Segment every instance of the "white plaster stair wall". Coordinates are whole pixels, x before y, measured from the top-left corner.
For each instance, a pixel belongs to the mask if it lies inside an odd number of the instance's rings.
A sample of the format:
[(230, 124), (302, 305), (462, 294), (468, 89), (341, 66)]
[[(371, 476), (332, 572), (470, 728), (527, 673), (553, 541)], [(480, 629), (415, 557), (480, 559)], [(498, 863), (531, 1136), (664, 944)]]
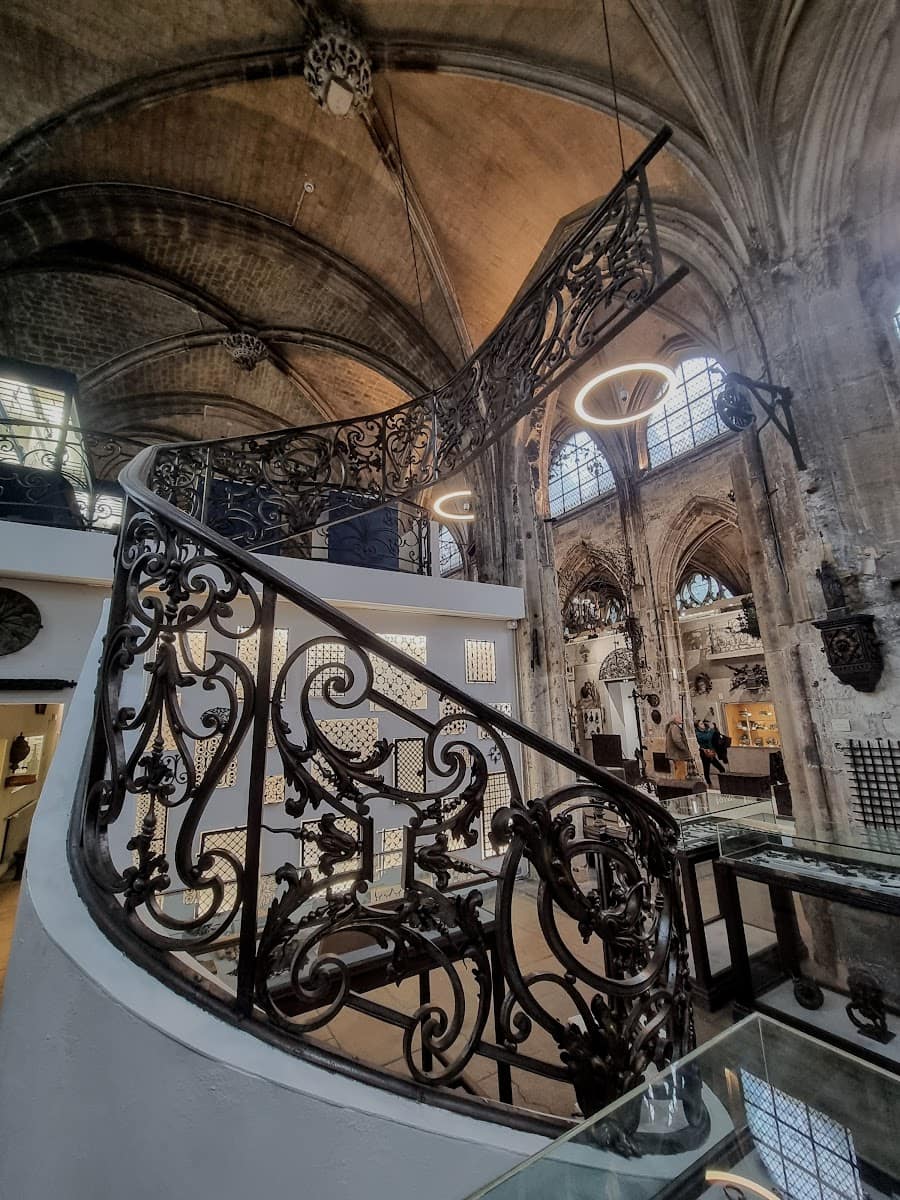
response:
[(0, 1199), (5, 1200), (158, 1200), (160, 1193), (223, 1200), (295, 1195), (341, 1200), (357, 1194), (375, 1200), (427, 1195), (428, 1200), (459, 1200), (545, 1144), (542, 1139), (416, 1102), (307, 1064), (216, 1018), (172, 992), (121, 954), (96, 927), (75, 889), (65, 852), (74, 785), (88, 738), (101, 636), (99, 630), (87, 658), (34, 823), (0, 1022)]

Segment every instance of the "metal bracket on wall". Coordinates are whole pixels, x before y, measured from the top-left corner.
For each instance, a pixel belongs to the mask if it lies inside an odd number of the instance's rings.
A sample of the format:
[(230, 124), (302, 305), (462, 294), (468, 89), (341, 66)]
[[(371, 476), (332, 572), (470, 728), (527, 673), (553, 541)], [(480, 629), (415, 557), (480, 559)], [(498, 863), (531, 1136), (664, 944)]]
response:
[(751, 427), (757, 419), (751, 398), (755, 399), (766, 415), (765, 420), (756, 428), (759, 433), (770, 421), (776, 427), (791, 447), (797, 469), (801, 471), (807, 468), (801, 452), (792, 413), (792, 389), (753, 379), (738, 373), (730, 373), (725, 376), (722, 389), (716, 395), (714, 403), (717, 414), (726, 426), (733, 431), (741, 432)]

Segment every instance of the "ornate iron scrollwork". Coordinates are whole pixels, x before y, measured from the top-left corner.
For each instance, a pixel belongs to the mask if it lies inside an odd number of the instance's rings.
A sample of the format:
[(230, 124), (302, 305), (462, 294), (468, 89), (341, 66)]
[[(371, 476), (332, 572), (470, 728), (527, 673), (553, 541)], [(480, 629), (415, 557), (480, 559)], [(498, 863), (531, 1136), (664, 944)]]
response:
[(262, 549), (313, 528), (354, 518), (362, 509), (406, 497), (455, 474), (555, 389), (588, 357), (603, 347), (686, 274), (682, 267), (663, 280), (645, 168), (671, 135), (665, 128), (624, 174), (619, 184), (595, 209), (466, 364), (443, 386), (385, 413), (310, 427), (169, 448), (155, 455), (151, 488), (189, 514), (198, 516), (243, 547)]
[[(121, 476), (129, 502), (120, 539), (109, 630), (104, 648), (89, 781), (72, 862), (83, 894), (110, 934), (172, 984), (208, 1003), (209, 993), (180, 969), (175, 952), (222, 954), (222, 974), (237, 990), (216, 1002), (262, 1035), (290, 1037), (302, 1052), (351, 1010), (399, 1031), (406, 1078), (416, 1087), (466, 1087), (465, 1070), (477, 1055), (496, 1063), (499, 1099), (511, 1102), (514, 1069), (573, 1086), (583, 1113), (593, 1112), (691, 1044), (684, 922), (677, 891), (676, 820), (647, 796), (514, 720), (507, 706), (478, 700), (248, 553), (292, 533), (401, 495), (462, 465), (573, 367), (658, 295), (655, 246), (646, 208), (645, 154), (466, 367), (447, 387), (388, 414), (306, 430), (145, 451)], [(521, 769), (525, 750), (585, 781), (536, 798), (523, 792)], [(275, 653), (275, 601), (314, 617), (328, 632)], [(546, 946), (546, 969), (532, 971), (524, 961), (516, 912), (533, 903), (532, 934)], [(279, 758), (278, 788), (266, 790), (266, 753)], [(263, 843), (281, 847), (279, 867), (263, 869)], [(385, 713), (401, 735), (380, 738), (375, 713)], [(493, 655), (484, 656), (472, 678), (492, 677)], [(538, 876), (537, 888), (518, 879), (526, 861)], [(556, 1043), (557, 1055), (548, 1059), (540, 1028)], [(221, 789), (230, 797), (218, 820), (213, 815)], [(504, 854), (499, 877), (485, 861)], [(361, 1071), (335, 1055), (336, 1068)]]

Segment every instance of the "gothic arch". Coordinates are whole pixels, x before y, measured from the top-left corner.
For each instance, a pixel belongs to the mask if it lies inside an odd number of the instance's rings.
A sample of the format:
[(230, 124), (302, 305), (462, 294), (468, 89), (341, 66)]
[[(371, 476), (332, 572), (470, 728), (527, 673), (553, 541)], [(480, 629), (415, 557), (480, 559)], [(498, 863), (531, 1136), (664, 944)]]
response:
[(630, 569), (624, 554), (594, 546), (585, 540), (569, 550), (558, 572), (560, 602), (563, 610), (577, 590), (592, 579), (604, 578), (620, 590), (627, 601), (630, 590)]
[(745, 562), (740, 561), (729, 544), (739, 532), (736, 506), (729, 501), (707, 496), (698, 496), (690, 499), (665, 527), (661, 539), (656, 573), (657, 595), (662, 604), (673, 604), (676, 590), (688, 565), (695, 561), (706, 569), (714, 567), (713, 571), (736, 595), (750, 591), (749, 578)]

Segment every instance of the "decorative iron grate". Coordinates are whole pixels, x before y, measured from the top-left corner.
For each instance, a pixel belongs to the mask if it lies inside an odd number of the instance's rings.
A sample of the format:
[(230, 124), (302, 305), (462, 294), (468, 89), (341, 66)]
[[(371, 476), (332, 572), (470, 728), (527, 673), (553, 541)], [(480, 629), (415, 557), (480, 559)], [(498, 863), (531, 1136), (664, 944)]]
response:
[[(165, 851), (167, 826), (167, 810), (163, 805), (157, 804), (154, 812), (156, 823), (153, 837), (150, 843), (149, 849), (150, 855), (163, 855)], [(143, 822), (150, 808), (150, 796), (146, 794), (139, 794), (136, 799), (134, 831), (136, 836), (142, 833)], [(140, 855), (138, 850), (133, 850), (133, 861), (135, 866), (140, 866)]]
[(405, 792), (422, 793), (425, 789), (425, 759), (424, 754), (425, 740), (421, 738), (397, 738), (394, 743), (395, 787)]
[(850, 740), (843, 750), (850, 774), (851, 808), (853, 817), (867, 827), (900, 830), (900, 742), (881, 738), (872, 741)]
[(496, 665), (495, 642), (486, 640), (470, 640), (466, 639), (465, 646), (466, 682), (496, 683)]
[(481, 818), (482, 828), (482, 854), (485, 859), (500, 854), (502, 850), (495, 848), (490, 839), (491, 822), (496, 812), (501, 808), (510, 804), (511, 794), (508, 779), (505, 772), (488, 773)]

